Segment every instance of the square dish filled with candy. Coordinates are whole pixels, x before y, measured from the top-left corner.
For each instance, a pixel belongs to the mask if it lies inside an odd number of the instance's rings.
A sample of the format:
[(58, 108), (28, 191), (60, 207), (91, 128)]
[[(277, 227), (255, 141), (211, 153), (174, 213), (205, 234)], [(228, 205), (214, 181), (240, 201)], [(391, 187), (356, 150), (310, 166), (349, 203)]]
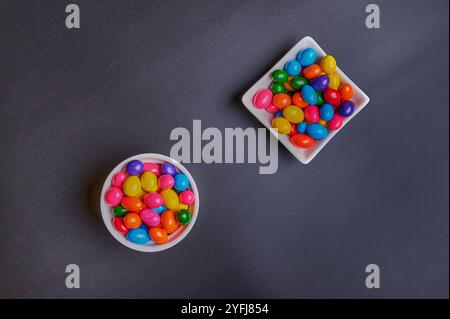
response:
[(302, 164), (308, 164), (339, 131), (369, 103), (369, 97), (352, 81), (339, 68), (334, 57), (326, 54), (322, 48), (310, 37), (305, 37), (296, 44), (282, 59), (259, 80), (243, 95), (242, 101), (246, 108), (268, 129), (275, 128), (278, 132), (278, 139)]
[(199, 199), (198, 190), (194, 180), (185, 167), (171, 158), (158, 154), (142, 154), (131, 157), (117, 165), (111, 172), (103, 185), (100, 201), (101, 214), (104, 222), (110, 233), (122, 244), (132, 249), (144, 252), (155, 252), (167, 249), (179, 243), (191, 230), (196, 221), (199, 209)]

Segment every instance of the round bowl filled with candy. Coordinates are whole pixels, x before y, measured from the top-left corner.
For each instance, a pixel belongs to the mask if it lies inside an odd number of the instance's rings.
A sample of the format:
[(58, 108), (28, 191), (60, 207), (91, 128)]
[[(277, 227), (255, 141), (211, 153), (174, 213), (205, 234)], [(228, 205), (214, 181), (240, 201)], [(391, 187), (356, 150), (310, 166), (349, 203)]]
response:
[(101, 212), (104, 223), (114, 238), (131, 249), (144, 252), (155, 252), (167, 249), (182, 241), (193, 227), (197, 218), (199, 207), (199, 199), (198, 190), (194, 180), (185, 167), (176, 161), (163, 155), (150, 153), (137, 155), (129, 158), (117, 165), (108, 176), (103, 186), (100, 201)]

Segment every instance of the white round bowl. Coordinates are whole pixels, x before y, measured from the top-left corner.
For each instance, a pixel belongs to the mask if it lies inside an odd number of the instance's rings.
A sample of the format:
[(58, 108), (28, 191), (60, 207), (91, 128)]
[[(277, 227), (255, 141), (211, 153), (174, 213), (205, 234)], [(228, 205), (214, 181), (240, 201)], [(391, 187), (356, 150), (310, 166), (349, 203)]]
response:
[[(185, 167), (178, 162), (166, 156), (158, 154), (149, 153), (145, 154), (140, 154), (129, 158), (123, 161), (112, 170), (105, 181), (102, 189), (100, 201), (100, 207), (103, 220), (107, 228), (113, 237), (121, 243), (129, 248), (143, 252), (158, 252), (172, 247), (183, 240), (192, 229), (197, 219), (199, 208), (199, 196), (196, 184), (193, 178)], [(114, 227), (112, 222), (114, 215), (111, 207), (107, 205), (104, 199), (106, 191), (111, 187), (111, 182), (114, 175), (118, 172), (124, 169), (125, 165), (132, 160), (139, 160), (143, 162), (150, 162), (162, 164), (162, 163), (167, 162), (172, 164), (182, 173), (186, 175), (190, 183), (190, 188), (195, 196), (195, 202), (189, 208), (192, 218), (189, 224), (185, 226), (181, 225), (177, 231), (169, 235), (167, 243), (162, 244), (156, 244), (153, 242), (143, 245), (136, 244), (130, 241), (123, 235), (118, 232)]]

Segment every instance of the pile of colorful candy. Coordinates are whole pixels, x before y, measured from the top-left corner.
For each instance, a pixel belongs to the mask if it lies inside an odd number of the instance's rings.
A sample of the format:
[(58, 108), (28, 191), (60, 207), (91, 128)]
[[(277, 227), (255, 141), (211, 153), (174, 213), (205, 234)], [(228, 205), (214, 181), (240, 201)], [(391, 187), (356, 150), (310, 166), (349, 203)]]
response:
[(269, 88), (257, 91), (253, 98), (253, 105), (258, 108), (274, 114), (272, 126), (277, 129), (279, 134), (289, 135), (291, 143), (297, 147), (306, 148), (313, 146), (316, 140), (326, 139), (330, 130), (336, 130), (341, 127), (345, 118), (351, 116), (355, 109), (355, 105), (351, 100), (353, 93), (352, 87), (348, 83), (341, 84), (340, 79), (336, 71), (336, 61), (333, 56), (327, 55), (321, 60), (320, 65), (316, 64), (317, 54), (312, 48), (306, 48), (298, 53), (296, 59), (287, 62), (283, 70), (275, 70), (272, 74), (272, 83)]
[(113, 224), (116, 230), (127, 237), (129, 241), (138, 244), (146, 244), (152, 241), (157, 244), (162, 244), (168, 241), (168, 235), (176, 231), (182, 225), (187, 225), (191, 220), (189, 205), (193, 204), (195, 200), (194, 194), (190, 189), (189, 179), (185, 174), (181, 173), (170, 163), (159, 164), (155, 163), (144, 163), (138, 160), (131, 160), (125, 167), (125, 171), (120, 171), (113, 176), (111, 186), (105, 193), (105, 201), (112, 209), (114, 215)]

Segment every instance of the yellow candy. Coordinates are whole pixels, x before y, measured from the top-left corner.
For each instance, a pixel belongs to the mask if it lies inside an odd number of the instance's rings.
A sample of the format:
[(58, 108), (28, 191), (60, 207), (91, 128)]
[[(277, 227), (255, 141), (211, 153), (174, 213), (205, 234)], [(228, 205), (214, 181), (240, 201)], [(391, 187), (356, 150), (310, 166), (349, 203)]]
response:
[(328, 87), (337, 91), (340, 86), (340, 80), (339, 76), (335, 73), (333, 73), (328, 75), (329, 77), (329, 83)]
[[(304, 113), (302, 109), (296, 106), (292, 105), (290, 105), (283, 109), (283, 114), (286, 119), (291, 122), (296, 124), (302, 122), (304, 119)], [(290, 132), (289, 130), (288, 134)]]
[(140, 178), (136, 176), (128, 176), (124, 182), (123, 186), (123, 190), (126, 195), (130, 197), (137, 197), (142, 191)]
[(327, 122), (322, 119), (321, 118), (318, 122), (319, 124), (325, 127), (327, 127)]
[(334, 73), (336, 70), (336, 61), (334, 57), (330, 55), (328, 55), (324, 57), (321, 62), (321, 68), (325, 73), (330, 74)]
[(156, 192), (158, 188), (158, 185), (157, 178), (153, 173), (149, 172), (144, 172), (141, 176), (141, 181), (142, 187), (145, 191), (152, 192)]
[(185, 204), (180, 203), (176, 209), (175, 210), (175, 211), (188, 210), (189, 210), (189, 206)]
[(177, 193), (171, 189), (166, 189), (160, 192), (163, 199), (164, 204), (168, 209), (172, 210), (176, 209), (179, 205), (179, 199)]
[(283, 134), (288, 134), (291, 132), (292, 128), (292, 127), (289, 121), (286, 119), (282, 117), (276, 117), (272, 122), (272, 126), (277, 129), (278, 129), (278, 133)]

